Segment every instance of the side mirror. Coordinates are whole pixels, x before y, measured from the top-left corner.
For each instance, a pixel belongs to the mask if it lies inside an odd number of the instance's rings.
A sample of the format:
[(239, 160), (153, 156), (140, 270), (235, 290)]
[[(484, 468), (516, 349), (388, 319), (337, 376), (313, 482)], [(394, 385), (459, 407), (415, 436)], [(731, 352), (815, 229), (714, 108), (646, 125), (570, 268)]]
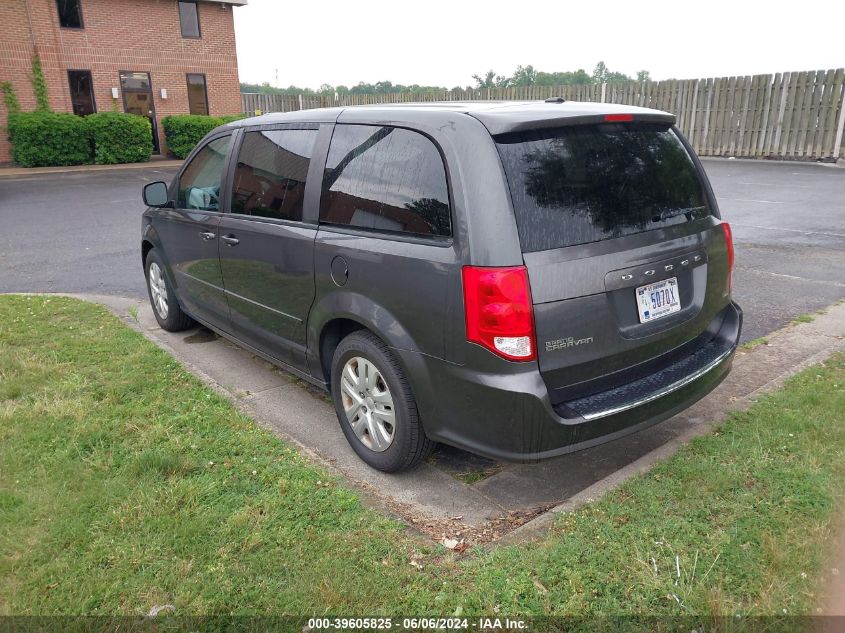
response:
[(168, 189), (167, 184), (161, 181), (157, 181), (148, 184), (143, 187), (142, 194), (143, 200), (146, 205), (150, 207), (165, 207), (169, 202)]

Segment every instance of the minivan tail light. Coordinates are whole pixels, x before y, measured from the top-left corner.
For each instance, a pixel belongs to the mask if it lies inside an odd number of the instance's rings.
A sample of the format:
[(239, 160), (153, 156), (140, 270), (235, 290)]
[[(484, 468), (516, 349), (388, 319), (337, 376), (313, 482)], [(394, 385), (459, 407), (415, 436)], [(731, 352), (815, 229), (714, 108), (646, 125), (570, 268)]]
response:
[(604, 116), (604, 120), (607, 122), (629, 122), (633, 121), (633, 114), (609, 114)]
[(726, 242), (729, 268), (728, 275), (728, 292), (730, 292), (732, 288), (732, 277), (734, 266), (734, 248), (732, 234), (732, 230), (728, 222), (722, 222), (721, 226), (723, 230)]
[(533, 308), (527, 271), (525, 266), (499, 268), (467, 266), (463, 267), (463, 281), (467, 340), (483, 346), (504, 359), (516, 361), (530, 361), (536, 358)]

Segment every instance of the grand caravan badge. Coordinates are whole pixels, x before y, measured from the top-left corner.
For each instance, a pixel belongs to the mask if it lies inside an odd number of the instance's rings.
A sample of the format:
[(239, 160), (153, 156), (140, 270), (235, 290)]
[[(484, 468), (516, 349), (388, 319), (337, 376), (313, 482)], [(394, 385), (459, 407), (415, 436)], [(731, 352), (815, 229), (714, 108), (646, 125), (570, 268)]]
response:
[(545, 341), (545, 348), (547, 352), (574, 347), (591, 344), (594, 342), (593, 337), (589, 337), (577, 339), (573, 337), (566, 338), (563, 338), (552, 341)]

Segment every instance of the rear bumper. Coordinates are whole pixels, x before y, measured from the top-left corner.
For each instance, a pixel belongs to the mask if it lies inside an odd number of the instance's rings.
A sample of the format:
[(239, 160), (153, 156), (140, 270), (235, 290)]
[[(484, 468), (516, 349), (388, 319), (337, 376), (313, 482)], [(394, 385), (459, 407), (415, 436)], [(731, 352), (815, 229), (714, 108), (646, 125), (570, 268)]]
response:
[(685, 409), (714, 389), (729, 373), (741, 331), (742, 311), (733, 302), (722, 313), (722, 324), (713, 340), (692, 354), (650, 376), (589, 397), (552, 405), (547, 388), (535, 364), (512, 364), (514, 373), (502, 374), (480, 372), (414, 353), (396, 350), (409, 371), (426, 433), (433, 439), (493, 458), (511, 461), (532, 462), (580, 450), (630, 434), (662, 421)]

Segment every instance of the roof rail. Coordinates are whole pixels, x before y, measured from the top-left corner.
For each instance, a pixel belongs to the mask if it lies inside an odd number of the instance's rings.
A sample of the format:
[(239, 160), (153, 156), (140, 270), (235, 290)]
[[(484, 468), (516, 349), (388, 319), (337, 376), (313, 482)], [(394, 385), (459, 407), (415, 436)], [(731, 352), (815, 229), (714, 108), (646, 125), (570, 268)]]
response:
[(547, 103), (564, 103), (565, 99), (563, 97), (557, 96), (559, 97), (552, 97), (545, 99), (546, 104)]

